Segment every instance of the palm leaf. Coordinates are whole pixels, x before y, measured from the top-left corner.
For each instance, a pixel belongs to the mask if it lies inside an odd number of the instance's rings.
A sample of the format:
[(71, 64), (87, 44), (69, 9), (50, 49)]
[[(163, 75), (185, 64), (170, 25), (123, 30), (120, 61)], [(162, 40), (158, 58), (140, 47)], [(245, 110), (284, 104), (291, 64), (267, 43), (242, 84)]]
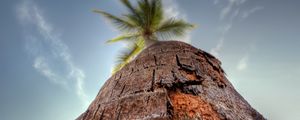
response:
[(135, 24), (125, 20), (121, 18), (115, 16), (106, 12), (99, 10), (93, 10), (93, 12), (98, 13), (102, 15), (108, 19), (122, 31), (128, 32), (131, 31), (136, 31), (137, 26)]
[(129, 12), (120, 17), (111, 14), (100, 10), (95, 10), (93, 11), (100, 14), (112, 22), (123, 34), (123, 35), (117, 37), (107, 41), (107, 43), (112, 43), (126, 40), (130, 41), (130, 46), (123, 51), (118, 57), (117, 61), (117, 65), (114, 67), (113, 72), (114, 73), (118, 71), (133, 59), (138, 54), (144, 49), (145, 45), (145, 40), (157, 40), (160, 38), (167, 39), (184, 35), (186, 31), (194, 27), (194, 25), (188, 23), (182, 20), (176, 20), (175, 18), (165, 19), (165, 18), (162, 6), (162, 0), (138, 0), (136, 6), (132, 5), (129, 0), (120, 0), (123, 4), (129, 11)]
[(130, 13), (127, 15), (132, 15), (130, 16), (135, 18), (135, 21), (139, 21), (135, 23), (141, 23), (138, 25), (144, 25), (142, 23), (143, 21), (142, 16), (141, 16), (139, 11), (135, 8), (134, 8), (130, 2), (128, 1), (130, 0), (121, 0), (122, 3), (129, 9)]
[(152, 0), (151, 3), (151, 14), (152, 14), (150, 18), (151, 18), (150, 23), (151, 21), (151, 28), (154, 29), (160, 24), (164, 17), (163, 16), (163, 12), (162, 7), (161, 0)]
[(150, 0), (150, 3), (149, 0), (140, 0), (142, 1), (138, 1), (138, 7), (137, 11), (139, 11), (141, 16), (143, 20), (143, 28), (149, 30), (156, 28), (163, 19), (163, 14), (161, 0)]
[(125, 20), (129, 21), (137, 26), (137, 29), (141, 28), (139, 29), (141, 29), (143, 25), (143, 21), (140, 20), (136, 15), (132, 14), (125, 14), (127, 15), (123, 15), (128, 19)]
[(107, 41), (106, 43), (113, 43), (118, 42), (124, 40), (135, 40), (141, 35), (139, 34), (124, 34), (126, 35), (122, 35)]
[(160, 37), (167, 39), (174, 37), (178, 37), (183, 36), (186, 32), (186, 31), (191, 29), (195, 27), (195, 26), (182, 20), (176, 20), (173, 18), (169, 18), (171, 19), (165, 20), (155, 31), (157, 36), (158, 35)]
[(121, 69), (127, 64), (138, 54), (142, 51), (144, 47), (143, 44), (143, 40), (138, 40), (137, 42), (131, 45), (126, 49), (122, 52), (121, 53), (118, 57), (118, 64), (114, 67), (113, 72), (114, 73), (120, 70)]
[(148, 0), (142, 0), (138, 1), (138, 9), (136, 9), (140, 12), (139, 13), (143, 20), (143, 27), (142, 25), (143, 29), (146, 29), (144, 30), (149, 31), (151, 26), (151, 18), (152, 14), (151, 5)]
[(122, 3), (129, 9), (131, 13), (138, 15), (137, 11), (136, 10), (131, 4), (129, 1), (130, 0), (121, 0)]

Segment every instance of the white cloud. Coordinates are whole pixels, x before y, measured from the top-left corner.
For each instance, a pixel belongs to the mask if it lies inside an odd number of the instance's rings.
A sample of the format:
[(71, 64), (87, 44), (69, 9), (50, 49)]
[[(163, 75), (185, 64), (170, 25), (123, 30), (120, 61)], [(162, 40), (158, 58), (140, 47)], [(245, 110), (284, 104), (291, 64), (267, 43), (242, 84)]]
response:
[(216, 46), (210, 50), (211, 54), (212, 54), (217, 57), (219, 58), (220, 56), (220, 50), (221, 52), (223, 45), (224, 47), (225, 36), (229, 31), (232, 27), (232, 24), (230, 23), (228, 24), (226, 24), (221, 30), (221, 37), (220, 37), (218, 42)]
[(222, 20), (228, 15), (232, 8), (233, 4), (231, 1), (228, 5), (229, 6), (224, 7), (221, 11), (220, 18)]
[[(187, 19), (187, 15), (179, 9), (179, 6), (177, 2), (173, 0), (162, 0), (164, 7), (163, 6), (164, 10), (164, 14), (168, 17), (173, 17), (179, 19), (183, 19), (187, 21), (188, 21)], [(185, 36), (181, 37), (175, 38), (176, 39), (183, 42), (190, 43), (191, 43), (191, 34), (188, 32)]]
[[(81, 99), (85, 106), (89, 104), (88, 103), (87, 96), (83, 89), (85, 76), (84, 72), (73, 63), (72, 56), (69, 51), (68, 47), (61, 39), (58, 34), (54, 32), (53, 26), (46, 20), (44, 14), (40, 11), (43, 11), (32, 1), (23, 1), (16, 7), (17, 17), (23, 26), (24, 24), (24, 29), (26, 33), (27, 40), (25, 46), (27, 51), (34, 59), (33, 66), (37, 71), (43, 75), (53, 83), (64, 87), (68, 87), (72, 88), (73, 87), (76, 91), (77, 96)], [(30, 31), (30, 28), (34, 28), (36, 31)]]
[(224, 42), (224, 37), (220, 38), (220, 39), (215, 47), (210, 50), (210, 53), (214, 55), (215, 57), (219, 58), (220, 56), (220, 54), (219, 54), (223, 46)]
[(249, 10), (243, 12), (241, 17), (244, 19), (245, 19), (252, 14), (260, 10), (264, 9), (264, 7), (258, 6), (255, 7)]
[(178, 18), (181, 16), (182, 17), (180, 18), (185, 17), (185, 15), (181, 13), (180, 13), (178, 5), (176, 2), (177, 1), (171, 0), (163, 0), (164, 10), (164, 14), (169, 17), (173, 17)]
[(48, 64), (48, 63), (44, 57), (36, 57), (34, 61), (33, 67), (39, 71), (39, 72), (45, 76), (50, 80), (55, 83), (58, 84), (65, 86), (67, 85), (66, 81), (60, 80), (64, 78), (62, 78), (59, 76), (53, 71), (50, 68)]
[[(237, 8), (246, 2), (246, 0), (228, 0), (227, 3), (227, 5), (226, 6), (222, 8), (220, 15), (220, 19), (222, 20), (228, 16), (228, 15), (232, 14), (232, 10), (233, 12), (235, 8)], [(214, 4), (216, 3), (215, 1)]]
[(248, 67), (248, 65), (249, 55), (244, 55), (239, 61), (236, 68), (237, 68), (238, 71), (243, 71), (247, 69)]
[[(226, 22), (221, 28), (221, 32), (220, 37), (216, 46), (211, 49), (210, 52), (217, 57), (220, 57), (220, 52), (222, 49), (224, 45), (225, 41), (225, 37), (226, 35), (230, 30), (232, 28), (234, 19), (238, 17), (240, 13), (240, 6), (246, 2), (246, 0), (226, 0), (225, 3), (226, 4), (225, 7), (222, 8), (220, 12), (220, 20)], [(215, 0), (214, 3), (215, 5), (220, 4), (221, 4), (219, 0)], [(222, 2), (224, 2), (223, 0)]]
[(243, 11), (242, 7), (246, 2), (246, 0), (226, 0), (222, 1), (218, 0), (214, 0), (213, 4), (216, 5), (220, 6), (220, 4), (225, 4), (225, 6), (221, 8), (220, 13), (220, 17), (219, 15), (221, 22), (225, 23), (221, 26), (221, 31), (220, 36), (216, 45), (216, 46), (211, 49), (210, 52), (217, 57), (220, 57), (220, 52), (222, 49), (224, 45), (226, 36), (227, 35), (234, 24), (236, 19), (244, 19), (248, 17), (250, 15), (264, 8), (262, 7), (255, 7), (249, 10)]

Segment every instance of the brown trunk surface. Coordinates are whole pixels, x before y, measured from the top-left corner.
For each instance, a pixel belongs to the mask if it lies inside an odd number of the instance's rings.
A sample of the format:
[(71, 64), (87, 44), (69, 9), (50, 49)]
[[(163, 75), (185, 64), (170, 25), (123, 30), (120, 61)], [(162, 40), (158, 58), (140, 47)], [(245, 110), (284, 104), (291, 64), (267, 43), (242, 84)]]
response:
[(167, 42), (159, 42), (144, 50), (135, 60), (131, 62), (109, 79), (105, 83), (94, 100), (86, 111), (81, 116), (76, 119), (81, 120), (148, 120), (152, 119), (159, 120), (167, 120), (171, 119), (186, 120), (264, 120), (264, 117), (248, 104), (227, 79), (220, 65), (221, 62), (208, 53), (182, 42), (169, 41)]

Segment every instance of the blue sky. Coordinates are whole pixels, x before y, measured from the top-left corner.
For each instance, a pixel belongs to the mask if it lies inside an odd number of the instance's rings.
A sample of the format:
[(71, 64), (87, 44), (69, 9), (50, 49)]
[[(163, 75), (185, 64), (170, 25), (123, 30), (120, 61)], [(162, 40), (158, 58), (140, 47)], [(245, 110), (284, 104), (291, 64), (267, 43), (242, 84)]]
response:
[[(96, 8), (118, 15), (125, 11), (124, 7), (116, 0), (91, 0), (87, 1), (73, 0), (2, 0), (0, 6), (1, 10), (0, 46), (0, 112), (1, 120), (72, 120), (87, 109), (88, 105), (94, 98), (104, 82), (108, 79), (117, 54), (125, 45), (121, 43), (106, 45), (105, 41), (118, 35), (118, 31), (98, 15), (90, 11)], [(196, 47), (212, 53), (220, 59), (229, 79), (241, 95), (255, 108), (267, 118), (273, 120), (292, 120), (299, 119), (300, 104), (297, 104), (300, 99), (299, 77), (300, 73), (300, 57), (298, 53), (300, 49), (300, 22), (299, 7), (300, 1), (296, 0), (184, 0), (164, 0), (166, 15), (181, 18), (198, 25), (199, 27), (182, 38), (177, 39), (191, 44)]]

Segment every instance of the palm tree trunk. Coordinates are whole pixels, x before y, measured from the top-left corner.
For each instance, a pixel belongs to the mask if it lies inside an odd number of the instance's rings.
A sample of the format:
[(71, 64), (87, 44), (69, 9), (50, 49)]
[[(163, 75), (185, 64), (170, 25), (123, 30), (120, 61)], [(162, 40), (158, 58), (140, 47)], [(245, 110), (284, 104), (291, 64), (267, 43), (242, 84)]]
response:
[(89, 107), (87, 111), (82, 114), (77, 120), (130, 120), (134, 119), (161, 120), (185, 120), (183, 119), (197, 120), (266, 120), (263, 116), (250, 106), (246, 100), (238, 93), (227, 79), (220, 65), (221, 63), (213, 56), (203, 51), (181, 42), (162, 42), (152, 45), (150, 49), (145, 50), (132, 62), (128, 64), (109, 79), (105, 83), (94, 100)]

